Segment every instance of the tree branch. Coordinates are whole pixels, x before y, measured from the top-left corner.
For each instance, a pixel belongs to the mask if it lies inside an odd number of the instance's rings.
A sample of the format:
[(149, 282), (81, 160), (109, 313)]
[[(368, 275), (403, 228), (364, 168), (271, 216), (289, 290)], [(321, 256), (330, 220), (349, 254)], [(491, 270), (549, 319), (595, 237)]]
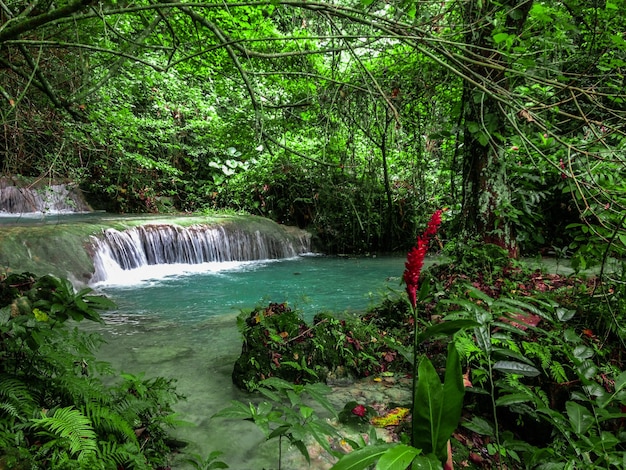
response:
[(18, 22), (15, 26), (6, 28), (0, 32), (0, 44), (11, 39), (16, 39), (26, 32), (32, 31), (41, 26), (59, 19), (68, 17), (77, 12), (82, 10), (95, 1), (93, 0), (77, 0), (65, 6), (49, 12)]

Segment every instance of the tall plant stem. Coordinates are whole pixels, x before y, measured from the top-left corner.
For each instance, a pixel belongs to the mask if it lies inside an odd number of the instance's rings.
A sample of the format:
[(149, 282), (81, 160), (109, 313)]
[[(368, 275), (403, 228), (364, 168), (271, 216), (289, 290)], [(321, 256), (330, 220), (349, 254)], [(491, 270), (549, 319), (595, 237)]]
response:
[[(494, 424), (494, 435), (496, 442), (498, 452), (500, 452), (500, 442), (498, 421), (497, 414), (497, 407), (494, 393), (495, 389), (495, 385), (493, 379), (493, 373), (491, 357), (492, 356), (488, 355), (487, 362), (488, 362), (489, 380), (491, 392), (491, 400), (493, 416)], [(500, 469), (502, 468), (502, 463), (500, 457), (497, 460), (497, 468)]]
[(417, 311), (415, 307), (411, 306), (413, 314), (414, 323), (413, 330), (413, 346), (412, 389), (412, 409), (411, 432), (411, 445), (415, 447), (416, 423), (416, 415), (415, 411), (416, 403), (415, 399), (417, 390), (418, 376), (418, 341), (417, 326), (418, 322)]

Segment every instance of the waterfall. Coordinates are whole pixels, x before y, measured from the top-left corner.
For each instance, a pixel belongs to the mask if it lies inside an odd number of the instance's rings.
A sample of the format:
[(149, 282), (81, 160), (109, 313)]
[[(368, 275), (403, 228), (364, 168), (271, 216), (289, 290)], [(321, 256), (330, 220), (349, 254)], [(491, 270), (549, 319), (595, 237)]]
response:
[(167, 264), (198, 264), (210, 262), (245, 261), (290, 258), (310, 251), (310, 236), (301, 234), (293, 235), (281, 230), (276, 232), (246, 231), (235, 226), (221, 225), (196, 225), (188, 227), (182, 227), (175, 225), (145, 225), (121, 231), (110, 228), (103, 231), (102, 236), (94, 240), (94, 262), (95, 272), (91, 282), (100, 282), (109, 279), (112, 274), (120, 270), (130, 270), (150, 265)]
[(79, 190), (64, 184), (54, 184), (42, 187), (26, 186), (16, 186), (12, 180), (4, 178), (0, 180), (0, 212), (13, 213), (56, 213), (79, 212), (86, 212), (91, 210), (85, 201)]

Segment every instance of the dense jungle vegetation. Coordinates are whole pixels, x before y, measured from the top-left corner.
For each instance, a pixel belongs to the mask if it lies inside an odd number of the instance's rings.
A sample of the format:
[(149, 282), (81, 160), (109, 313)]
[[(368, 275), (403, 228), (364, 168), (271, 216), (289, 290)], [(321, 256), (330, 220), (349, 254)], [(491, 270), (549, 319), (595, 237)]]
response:
[(480, 237), (516, 252), (532, 253), (541, 248), (582, 249), (587, 257), (602, 255), (601, 241), (609, 241), (613, 249), (623, 249), (626, 236), (616, 230), (624, 223), (624, 3), (620, 0), (547, 2), (527, 0), (487, 1), (206, 2), (44, 1), (13, 1), (0, 8), (2, 174), (47, 179), (67, 178), (83, 186), (95, 208), (124, 212), (195, 211), (216, 208), (241, 210), (314, 230), (329, 251), (360, 252), (403, 250), (412, 245), (417, 228), (435, 208), (449, 207), (455, 223), (448, 227), (451, 236)]
[[(420, 278), (419, 259), (409, 254), (405, 278), (410, 298), (386, 298), (378, 313), (385, 321), (368, 316), (347, 330), (337, 321), (334, 331), (344, 347), (334, 366), (366, 364), (368, 373), (382, 373), (388, 357), (401, 359), (398, 369), (412, 372), (415, 385), (413, 406), (443, 391), (453, 400), (412, 409), (415, 416), (425, 409), (440, 417), (427, 434), (413, 427), (402, 445), (352, 441), (355, 457), (339, 460), (336, 468), (406, 468), (409, 464), (432, 465), (451, 456), (445, 445), (460, 419), (464, 390), (460, 366), (476, 394), (462, 413), (467, 433), (455, 440), (483, 450), (464, 462), (487, 468), (624, 468), (626, 381), (623, 371), (625, 269), (608, 270), (607, 260), (624, 260), (626, 245), (626, 3), (622, 0), (486, 0), (188, 1), (0, 0), (1, 175), (39, 184), (63, 179), (81, 185), (94, 208), (115, 212), (242, 211), (310, 229), (328, 253), (398, 252), (411, 249), (417, 241), (420, 257), (431, 244), (433, 211), (446, 207), (437, 236), (452, 261)], [(96, 310), (106, 304), (85, 292), (74, 293), (63, 280), (26, 277), (5, 282), (0, 337), (0, 443), (16, 452), (0, 461), (63, 468), (150, 468), (165, 467), (170, 446), (162, 428), (172, 424), (170, 405), (178, 398), (170, 381), (127, 377), (118, 390), (106, 391), (101, 383), (82, 377), (82, 357), (91, 357), (95, 341), (64, 330), (66, 319), (98, 319)], [(300, 383), (273, 381), (255, 384), (272, 405), (235, 407), (223, 415), (255, 420), (273, 437), (285, 438), (305, 454), (304, 435), (330, 433), (299, 398), (304, 393), (325, 404), (323, 393), (308, 382), (321, 372), (302, 361), (289, 365)], [(594, 280), (554, 278), (526, 270), (515, 258), (540, 253), (569, 258), (576, 273), (596, 267)], [(250, 335), (261, 324), (279, 354), (300, 333), (275, 325), (274, 311), (256, 310), (242, 332)], [(346, 411), (349, 418), (365, 418), (373, 411), (360, 404)], [(223, 468), (212, 454), (196, 462), (197, 468)], [(417, 355), (426, 351), (437, 367), (452, 371), (440, 381), (434, 366)], [(542, 427), (549, 435), (535, 443), (532, 430)]]

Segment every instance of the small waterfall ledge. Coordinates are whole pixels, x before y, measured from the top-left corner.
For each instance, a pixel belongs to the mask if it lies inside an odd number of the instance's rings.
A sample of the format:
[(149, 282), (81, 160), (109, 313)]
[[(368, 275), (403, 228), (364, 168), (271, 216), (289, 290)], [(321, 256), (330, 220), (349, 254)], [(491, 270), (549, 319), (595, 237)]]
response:
[(37, 275), (53, 274), (73, 280), (77, 287), (113, 279), (121, 272), (162, 263), (180, 263), (191, 264), (226, 261), (243, 261), (288, 258), (311, 251), (311, 235), (304, 230), (278, 224), (270, 219), (249, 215), (149, 215), (122, 215), (91, 212), (64, 218), (39, 219), (21, 218), (16, 221), (0, 217), (0, 268), (14, 272), (31, 272)]
[(104, 282), (122, 270), (130, 270), (152, 265), (167, 264), (199, 264), (213, 262), (247, 261), (290, 258), (311, 251), (311, 238), (309, 233), (298, 230), (291, 230), (287, 227), (277, 226), (278, 230), (264, 231), (258, 230), (246, 230), (236, 224), (212, 225), (193, 225), (188, 227), (166, 224), (148, 224), (120, 231), (113, 228), (105, 229), (100, 237), (92, 237), (94, 249), (93, 259), (95, 272), (90, 283)]

